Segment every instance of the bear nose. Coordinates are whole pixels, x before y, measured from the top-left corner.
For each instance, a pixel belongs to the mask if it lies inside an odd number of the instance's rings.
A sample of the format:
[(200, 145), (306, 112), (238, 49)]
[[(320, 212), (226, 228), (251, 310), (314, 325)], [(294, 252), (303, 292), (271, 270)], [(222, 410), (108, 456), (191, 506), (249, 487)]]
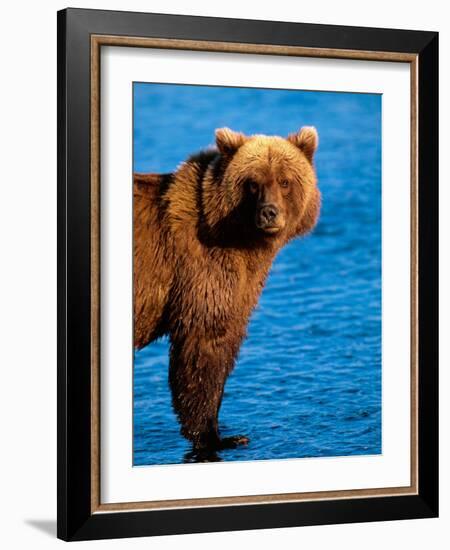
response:
[(278, 208), (274, 205), (269, 204), (264, 206), (260, 209), (260, 218), (263, 223), (268, 225), (273, 222), (276, 218), (278, 214)]

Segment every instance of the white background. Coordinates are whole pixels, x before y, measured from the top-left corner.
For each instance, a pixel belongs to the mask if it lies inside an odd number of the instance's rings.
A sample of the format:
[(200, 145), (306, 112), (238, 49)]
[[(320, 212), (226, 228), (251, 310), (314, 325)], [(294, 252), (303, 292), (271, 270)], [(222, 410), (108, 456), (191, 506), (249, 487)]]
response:
[[(2, 266), (0, 292), (2, 345), (1, 354), (0, 416), (1, 420), (0, 491), (1, 544), (6, 548), (52, 548), (63, 543), (54, 539), (56, 508), (56, 10), (65, 7), (64, 3), (50, 0), (45, 3), (24, 2), (2, 6), (2, 85), (0, 89), (1, 155), (0, 169), (2, 189), (0, 208)], [(441, 136), (441, 282), (450, 281), (449, 243), (450, 219), (448, 215), (450, 171), (446, 162), (450, 141), (444, 122), (450, 123), (448, 101), (450, 94), (450, 46), (449, 23), (444, 1), (396, 3), (386, 0), (370, 3), (351, 0), (299, 3), (288, 0), (255, 3), (229, 0), (225, 4), (198, 0), (189, 4), (180, 0), (110, 1), (77, 2), (78, 7), (132, 10), (369, 26), (440, 30)], [(375, 549), (400, 545), (410, 549), (447, 548), (450, 535), (450, 479), (448, 465), (450, 461), (450, 402), (446, 393), (450, 379), (448, 367), (450, 358), (448, 342), (450, 300), (448, 283), (441, 287), (441, 488), (441, 519), (368, 524), (298, 528), (252, 532), (226, 533), (83, 543), (83, 548), (99, 547), (118, 548), (129, 547), (163, 549), (223, 549), (243, 546), (292, 548)]]
[[(404, 486), (410, 485), (410, 286), (404, 282), (409, 280), (410, 270), (410, 69), (407, 64), (349, 60), (335, 60), (203, 52), (194, 52), (112, 47), (101, 52), (102, 138), (101, 193), (102, 211), (109, 214), (102, 217), (101, 381), (101, 502), (108, 503), (194, 498)], [(170, 465), (132, 468), (132, 282), (132, 81), (149, 81), (304, 89), (382, 93), (382, 204), (383, 266), (382, 283), (383, 305), (382, 370), (382, 455), (305, 459)]]

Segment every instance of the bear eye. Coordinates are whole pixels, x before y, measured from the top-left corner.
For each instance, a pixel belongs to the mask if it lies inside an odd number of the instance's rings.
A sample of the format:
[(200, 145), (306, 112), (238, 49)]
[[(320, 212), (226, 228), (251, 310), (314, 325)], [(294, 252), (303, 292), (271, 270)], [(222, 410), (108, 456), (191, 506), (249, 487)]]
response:
[(252, 180), (249, 180), (248, 185), (251, 192), (252, 193), (256, 193), (258, 189), (258, 187), (257, 183)]
[(281, 180), (280, 186), (285, 189), (289, 187), (289, 182), (287, 180), (283, 180), (282, 182)]

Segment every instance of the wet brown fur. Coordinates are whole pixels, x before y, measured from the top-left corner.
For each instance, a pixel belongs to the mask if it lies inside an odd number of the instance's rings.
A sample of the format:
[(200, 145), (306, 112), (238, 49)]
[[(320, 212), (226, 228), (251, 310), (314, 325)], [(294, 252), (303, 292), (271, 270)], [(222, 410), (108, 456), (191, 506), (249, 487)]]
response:
[[(226, 379), (232, 369), (247, 327), (249, 317), (256, 304), (276, 253), (292, 238), (310, 232), (319, 216), (320, 200), (313, 163), (313, 155), (317, 145), (317, 133), (310, 127), (286, 138), (255, 135), (248, 137), (228, 129), (221, 129), (216, 132), (217, 148), (204, 151), (191, 157), (170, 175), (134, 174), (134, 323), (136, 348), (141, 348), (164, 334), (170, 337), (170, 363), (169, 376), (174, 408), (180, 421), (182, 434), (194, 443), (194, 448), (219, 448), (223, 443), (219, 436), (218, 415)], [(268, 202), (277, 206), (279, 213), (276, 219), (281, 228), (276, 234), (268, 234), (255, 223), (259, 206)], [(246, 440), (237, 438), (236, 443)]]

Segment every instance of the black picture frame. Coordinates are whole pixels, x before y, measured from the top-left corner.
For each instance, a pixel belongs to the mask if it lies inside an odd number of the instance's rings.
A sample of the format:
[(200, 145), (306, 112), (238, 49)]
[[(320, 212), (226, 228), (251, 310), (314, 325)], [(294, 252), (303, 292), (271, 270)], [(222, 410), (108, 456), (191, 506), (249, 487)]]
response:
[[(438, 33), (430, 32), (260, 21), (77, 9), (58, 11), (58, 450), (58, 513), (57, 536), (65, 540), (79, 540), (236, 530), (437, 517), (438, 509)], [(418, 293), (418, 493), (414, 495), (204, 507), (92, 513), (91, 500), (92, 473), (91, 468), (91, 318), (90, 131), (91, 35), (125, 36), (321, 48), (355, 51), (402, 52), (416, 55), (418, 62)]]

